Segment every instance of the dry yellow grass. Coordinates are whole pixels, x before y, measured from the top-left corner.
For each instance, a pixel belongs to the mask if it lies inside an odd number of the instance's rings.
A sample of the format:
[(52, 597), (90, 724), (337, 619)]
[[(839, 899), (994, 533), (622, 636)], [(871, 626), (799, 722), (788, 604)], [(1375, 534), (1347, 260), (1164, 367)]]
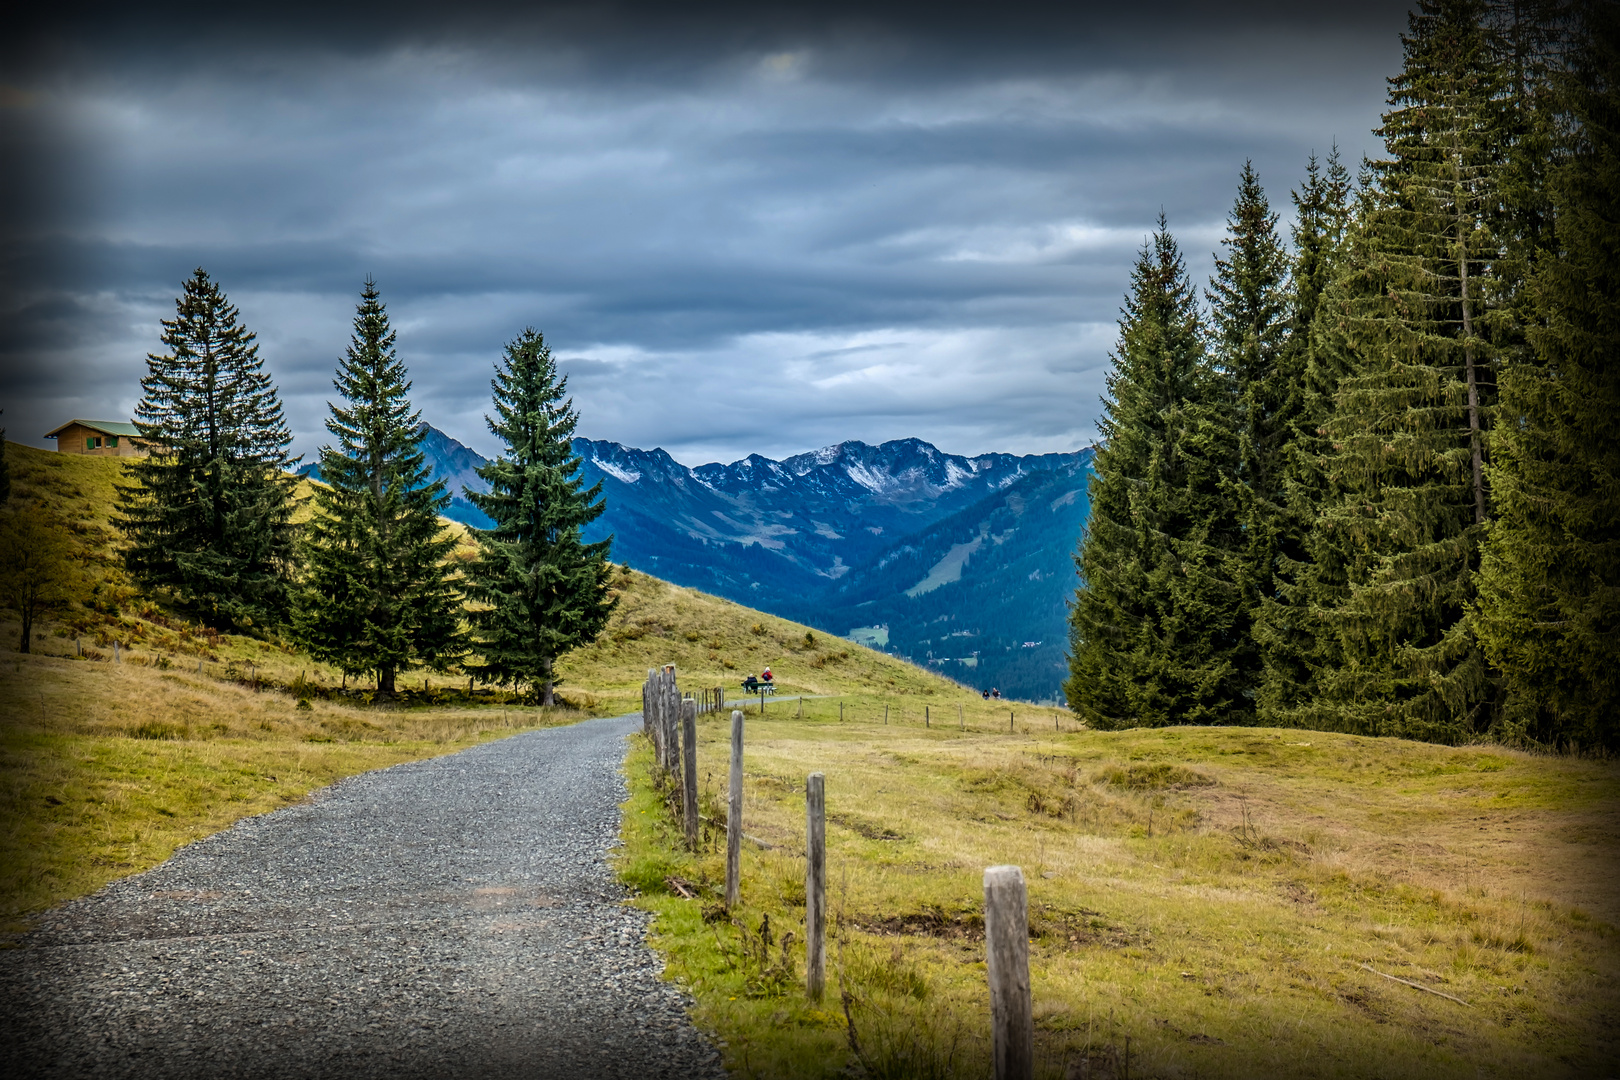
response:
[[(678, 830), (648, 780), (648, 755), (634, 757), (622, 871), (654, 912), (672, 972), (695, 990), (700, 1018), (728, 1042), (728, 1063), (745, 1077), (833, 1077), (848, 1063), (849, 1041), (837, 991), (848, 988), (868, 1070), (877, 1075), (982, 1075), (987, 1057), (987, 1004), (980, 921), (983, 867), (1008, 861), (1025, 868), (1034, 912), (1032, 956), (1041, 1075), (1059, 1077), (1089, 1054), (1099, 1066), (1131, 1040), (1132, 1076), (1438, 1076), (1597, 1075), (1619, 1052), (1611, 1022), (1620, 1007), (1619, 773), (1613, 763), (1295, 731), (1224, 729), (996, 734), (843, 723), (823, 707), (814, 721), (749, 719), (746, 830), (778, 848), (746, 848), (743, 906), (730, 923), (715, 903), (724, 869), (718, 835), (700, 857), (677, 852)], [(782, 964), (781, 933), (803, 937), (803, 779), (810, 770), (826, 773), (833, 943), (828, 961), (833, 997), (819, 1008), (804, 999), (797, 942)], [(719, 821), (727, 768), (724, 720), (703, 722), (698, 765), (709, 813)], [(664, 880), (674, 874), (699, 885), (699, 901), (674, 897)], [(1462, 998), (1466, 1006), (1387, 980), (1360, 965)], [(767, 914), (778, 945), (762, 960), (758, 928)]]

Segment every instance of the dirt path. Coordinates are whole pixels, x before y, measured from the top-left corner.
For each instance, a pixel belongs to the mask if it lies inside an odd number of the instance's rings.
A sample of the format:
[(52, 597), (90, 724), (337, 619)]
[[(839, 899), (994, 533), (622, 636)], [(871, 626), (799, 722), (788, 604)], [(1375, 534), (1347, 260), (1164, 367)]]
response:
[(242, 822), (177, 854), (170, 862), (51, 912), (18, 949), (0, 952), (0, 1072), (7, 1076), (188, 1077), (635, 1077), (722, 1077), (716, 1051), (686, 1018), (682, 995), (659, 979), (659, 959), (641, 943), (646, 917), (626, 907), (603, 859), (618, 826), (624, 736), (640, 724), (634, 715), (537, 732), (344, 780), (299, 805)]

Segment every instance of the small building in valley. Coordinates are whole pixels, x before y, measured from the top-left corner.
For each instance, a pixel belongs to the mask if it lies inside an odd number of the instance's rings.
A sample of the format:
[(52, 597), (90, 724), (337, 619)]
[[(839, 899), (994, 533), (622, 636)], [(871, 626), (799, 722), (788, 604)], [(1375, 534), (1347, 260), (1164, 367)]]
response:
[(131, 423), (108, 421), (73, 419), (44, 436), (57, 439), (57, 452), (121, 457), (144, 456), (149, 452), (148, 444), (140, 436), (139, 429)]

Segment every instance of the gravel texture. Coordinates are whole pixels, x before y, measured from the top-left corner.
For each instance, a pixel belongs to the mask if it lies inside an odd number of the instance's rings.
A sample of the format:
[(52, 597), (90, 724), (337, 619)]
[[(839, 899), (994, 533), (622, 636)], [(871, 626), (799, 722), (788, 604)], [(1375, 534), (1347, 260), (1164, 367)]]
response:
[(0, 952), (0, 1072), (6, 1076), (187, 1077), (635, 1077), (724, 1077), (715, 1047), (689, 1022), (684, 995), (660, 978), (661, 962), (643, 943), (646, 915), (628, 907), (604, 860), (618, 833), (625, 735), (640, 725), (634, 715), (525, 734), (434, 759), (344, 779), (298, 805), (251, 819), (185, 848), (165, 864), (50, 912), (16, 949)]

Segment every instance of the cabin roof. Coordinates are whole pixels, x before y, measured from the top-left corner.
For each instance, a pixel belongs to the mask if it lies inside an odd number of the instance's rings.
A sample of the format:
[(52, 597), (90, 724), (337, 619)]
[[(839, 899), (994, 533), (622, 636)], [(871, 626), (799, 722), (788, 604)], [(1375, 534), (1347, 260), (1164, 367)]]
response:
[(127, 422), (77, 419), (76, 418), (45, 434), (45, 438), (56, 438), (67, 428), (77, 425), (108, 435), (130, 437), (139, 437), (141, 433), (135, 425)]

